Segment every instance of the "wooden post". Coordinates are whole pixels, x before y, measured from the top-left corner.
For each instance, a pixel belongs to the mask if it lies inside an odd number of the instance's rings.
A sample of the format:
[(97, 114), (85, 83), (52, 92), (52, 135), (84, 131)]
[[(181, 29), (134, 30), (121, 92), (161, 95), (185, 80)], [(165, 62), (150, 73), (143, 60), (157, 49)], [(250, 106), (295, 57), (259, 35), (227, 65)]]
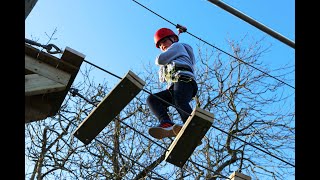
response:
[(234, 172), (229, 176), (230, 180), (251, 180), (251, 177), (250, 177), (239, 172), (236, 171)]
[(179, 167), (182, 167), (191, 155), (195, 149), (201, 141), (201, 140), (210, 128), (213, 122), (214, 117), (213, 114), (198, 107), (196, 107), (191, 114), (191, 115), (187, 120), (174, 140), (170, 146), (166, 154), (165, 160)]
[(133, 73), (134, 72), (129, 71), (126, 75), (110, 93), (106, 96), (88, 116), (78, 127), (73, 134), (76, 137), (86, 145), (88, 144), (109, 124), (120, 112), (141, 90), (146, 83)]

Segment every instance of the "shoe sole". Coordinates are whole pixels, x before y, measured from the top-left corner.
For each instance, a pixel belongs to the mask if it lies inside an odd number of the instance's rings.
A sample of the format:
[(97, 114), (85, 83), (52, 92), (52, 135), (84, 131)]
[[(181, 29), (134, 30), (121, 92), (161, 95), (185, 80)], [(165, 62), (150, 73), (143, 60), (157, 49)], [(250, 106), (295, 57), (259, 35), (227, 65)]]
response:
[(173, 129), (174, 134), (177, 135), (178, 135), (180, 131), (183, 126), (182, 125), (174, 124)]
[(167, 128), (155, 127), (149, 128), (149, 134), (153, 137), (157, 139), (162, 139), (166, 137), (173, 137), (177, 135), (173, 132), (173, 126)]

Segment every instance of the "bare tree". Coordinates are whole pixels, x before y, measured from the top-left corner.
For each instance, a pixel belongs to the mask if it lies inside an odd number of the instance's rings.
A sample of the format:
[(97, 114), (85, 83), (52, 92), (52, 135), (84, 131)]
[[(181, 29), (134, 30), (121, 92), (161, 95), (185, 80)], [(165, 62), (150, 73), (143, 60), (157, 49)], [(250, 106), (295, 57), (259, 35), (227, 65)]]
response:
[[(269, 74), (277, 74), (277, 77), (287, 82), (291, 81), (292, 67), (285, 66), (275, 70), (271, 70), (259, 61), (260, 57), (270, 49), (261, 47), (262, 40), (245, 44), (244, 39), (239, 42), (228, 41), (233, 57), (228, 56), (218, 51), (205, 49), (203, 44), (198, 46), (197, 68), (199, 91), (195, 100), (191, 102), (193, 107), (198, 106), (214, 114), (215, 118), (212, 127), (183, 167), (179, 168), (165, 161), (163, 156), (173, 139), (156, 140), (150, 137), (147, 132), (149, 127), (156, 125), (158, 122), (149, 110), (145, 101), (150, 92), (160, 91), (165, 85), (158, 83), (157, 68), (152, 64), (145, 64), (144, 71), (138, 74), (146, 83), (145, 88), (120, 113), (91, 143), (85, 146), (71, 134), (95, 107), (95, 103), (101, 101), (114, 86), (104, 82), (96, 85), (90, 73), (92, 69), (88, 67), (81, 71), (81, 81), (73, 85), (83, 96), (88, 98), (91, 102), (79, 97), (68, 94), (58, 114), (51, 118), (27, 124), (25, 129), (26, 139), (25, 152), (29, 168), (26, 172), (26, 178), (33, 179), (148, 179), (225, 179), (234, 171), (240, 171), (254, 179), (286, 179), (286, 177), (294, 175), (294, 153), (295, 141), (294, 110), (293, 106), (294, 92), (284, 84), (270, 77)], [(171, 107), (170, 114), (177, 123), (179, 116), (175, 109)], [(252, 67), (259, 68), (262, 72)]]

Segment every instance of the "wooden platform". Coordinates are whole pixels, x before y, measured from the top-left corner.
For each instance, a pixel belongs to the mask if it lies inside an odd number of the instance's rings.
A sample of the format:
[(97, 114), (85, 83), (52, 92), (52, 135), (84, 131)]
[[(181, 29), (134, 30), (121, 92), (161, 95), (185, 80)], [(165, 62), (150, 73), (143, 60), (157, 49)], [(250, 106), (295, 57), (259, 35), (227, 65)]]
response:
[(143, 88), (145, 82), (132, 72), (130, 70), (125, 76), (116, 86), (97, 106), (88, 116), (78, 127), (73, 134), (77, 138), (86, 145), (90, 143), (121, 111)]
[(25, 123), (41, 120), (56, 115), (62, 104), (76, 76), (85, 57), (84, 55), (68, 47), (64, 51), (60, 59), (50, 54), (33, 47), (32, 45), (25, 44)]
[(197, 107), (193, 111), (180, 131), (170, 146), (166, 154), (165, 160), (170, 163), (179, 167), (183, 167), (183, 166), (198, 145), (201, 140), (210, 128), (213, 122), (214, 115), (209, 112)]

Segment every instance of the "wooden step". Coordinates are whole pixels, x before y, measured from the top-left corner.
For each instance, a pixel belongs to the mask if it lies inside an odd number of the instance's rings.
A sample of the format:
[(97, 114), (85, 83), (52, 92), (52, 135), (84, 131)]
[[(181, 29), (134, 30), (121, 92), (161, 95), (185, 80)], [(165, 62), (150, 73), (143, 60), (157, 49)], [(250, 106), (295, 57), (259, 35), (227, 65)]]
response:
[(145, 82), (132, 72), (130, 70), (121, 81), (114, 88), (97, 106), (88, 116), (78, 127), (73, 134), (76, 137), (86, 145), (90, 143), (94, 139), (125, 107), (143, 88)]
[(191, 155), (202, 139), (210, 128), (213, 122), (214, 116), (213, 114), (198, 107), (196, 107), (191, 114), (187, 120), (170, 146), (166, 154), (165, 160), (170, 163), (179, 167), (182, 167)]

